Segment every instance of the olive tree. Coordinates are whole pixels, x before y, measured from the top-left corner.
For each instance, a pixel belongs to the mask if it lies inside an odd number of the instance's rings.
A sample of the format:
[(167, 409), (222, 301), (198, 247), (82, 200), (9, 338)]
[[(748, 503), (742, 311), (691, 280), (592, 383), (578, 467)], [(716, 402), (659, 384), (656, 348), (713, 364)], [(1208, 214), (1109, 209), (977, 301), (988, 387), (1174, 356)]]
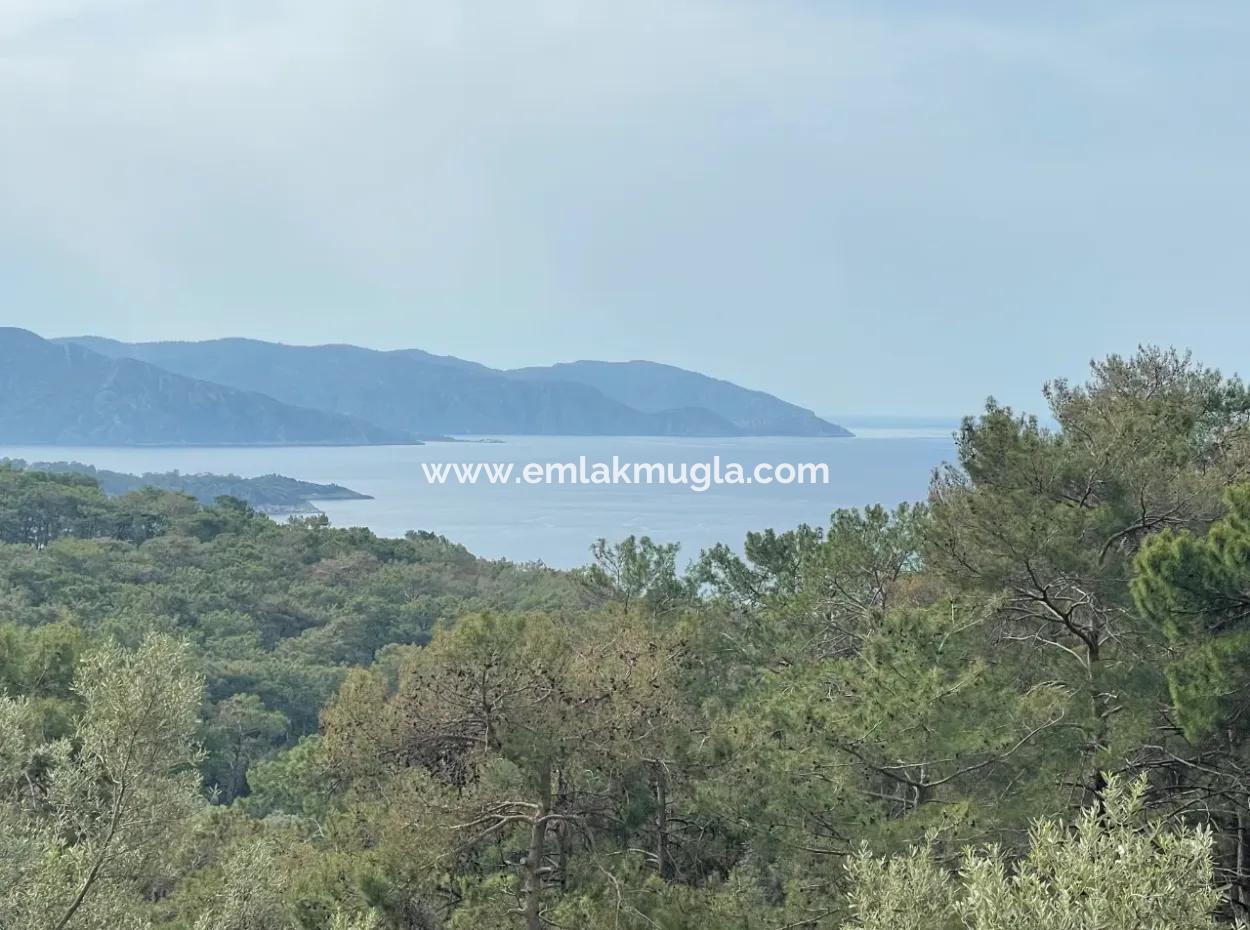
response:
[(198, 755), (194, 741), (203, 682), (192, 670), (187, 650), (166, 638), (152, 637), (133, 653), (111, 644), (89, 655), (78, 668), (74, 686), (84, 708), (73, 739), (40, 742), (28, 702), (0, 696), (0, 929), (9, 930), (107, 930), (145, 926), (137, 907), (141, 892), (158, 877), (179, 829), (200, 805)]
[(849, 861), (851, 919), (846, 930), (1114, 930), (1207, 930), (1216, 926), (1213, 914), (1223, 895), (1212, 882), (1211, 834), (1202, 828), (1167, 829), (1160, 821), (1147, 822), (1140, 817), (1144, 782), (1127, 783), (1112, 779), (1104, 793), (1102, 811), (1094, 806), (1084, 811), (1070, 827), (1059, 820), (1038, 821), (1031, 834), (1031, 849), (1018, 865), (1011, 867), (998, 847), (967, 851), (956, 874), (949, 873), (923, 847), (901, 857), (879, 860), (865, 850)]

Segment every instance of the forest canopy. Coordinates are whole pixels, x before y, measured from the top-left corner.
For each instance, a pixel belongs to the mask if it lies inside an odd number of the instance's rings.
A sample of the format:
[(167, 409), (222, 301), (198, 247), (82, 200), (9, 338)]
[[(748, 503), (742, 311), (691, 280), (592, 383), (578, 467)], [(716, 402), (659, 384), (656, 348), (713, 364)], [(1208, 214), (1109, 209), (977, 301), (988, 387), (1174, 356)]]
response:
[(923, 930), (1209, 928), (1250, 916), (1250, 391), (1178, 352), (1149, 348), (1094, 363), (1087, 381), (1045, 386), (1053, 428), (993, 402), (959, 428), (956, 459), (934, 474), (927, 500), (835, 512), (825, 525), (767, 529), (690, 557), (645, 537), (595, 543), (580, 571), (484, 560), (429, 532), (389, 540), (313, 518), (277, 522), (226, 496), (207, 506), (184, 494), (148, 488), (108, 497), (90, 475), (0, 469), (0, 929), (5, 930), (504, 930), (508, 928)]

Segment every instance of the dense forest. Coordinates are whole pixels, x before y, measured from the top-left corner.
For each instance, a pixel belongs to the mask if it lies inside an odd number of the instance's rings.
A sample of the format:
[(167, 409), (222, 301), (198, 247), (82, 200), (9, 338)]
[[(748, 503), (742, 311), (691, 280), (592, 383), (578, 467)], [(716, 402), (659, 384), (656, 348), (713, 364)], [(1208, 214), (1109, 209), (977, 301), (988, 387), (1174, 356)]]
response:
[(207, 507), (182, 494), (149, 488), (107, 498), (89, 476), (0, 469), (0, 927), (4, 930), (539, 930), (545, 928), (811, 930), (1192, 930), (1237, 922), (1250, 910), (1250, 390), (1172, 351), (1146, 349), (1093, 364), (1087, 383), (1046, 385), (1053, 430), (992, 402), (958, 431), (957, 460), (935, 472), (926, 502), (835, 512), (826, 526), (765, 530), (683, 562), (676, 549), (645, 538), (595, 544), (582, 571), (486, 561), (428, 532), (388, 540), (312, 518), (278, 523), (227, 497)]

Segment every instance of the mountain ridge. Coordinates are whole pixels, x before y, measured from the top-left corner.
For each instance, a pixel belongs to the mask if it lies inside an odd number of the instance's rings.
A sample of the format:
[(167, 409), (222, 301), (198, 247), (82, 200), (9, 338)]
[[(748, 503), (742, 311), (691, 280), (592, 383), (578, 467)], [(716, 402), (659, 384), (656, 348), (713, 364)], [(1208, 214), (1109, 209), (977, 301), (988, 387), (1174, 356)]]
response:
[(200, 342), (124, 343), (97, 337), (83, 342), (119, 357), (134, 357), (190, 377), (265, 394), (283, 402), (362, 418), (388, 429), (468, 435), (515, 434), (592, 435), (733, 435), (732, 425), (707, 413), (673, 411), (658, 415), (643, 414), (580, 384), (548, 381), (523, 384), (494, 371), (420, 359), (409, 350), (380, 351), (344, 344), (298, 346), (236, 338)]
[(187, 377), (132, 358), (112, 358), (70, 341), (52, 342), (24, 329), (0, 326), (0, 440), (11, 443), (82, 445), (319, 445), (410, 444), (418, 442), (411, 434), (381, 428), (363, 420), (285, 404), (265, 395)]
[[(818, 418), (811, 411), (724, 380), (654, 362), (576, 362), (547, 367), (502, 370), (452, 356), (440, 356), (417, 349), (377, 350), (343, 343), (301, 346), (236, 337), (211, 340), (127, 343), (94, 335), (56, 340), (84, 346), (115, 358), (130, 357), (193, 378), (264, 394), (284, 403), (356, 417), (384, 428), (418, 434), (489, 435), (642, 435), (699, 437), (765, 435), (847, 436), (850, 432)], [(645, 389), (648, 378), (661, 379), (663, 387)]]
[(605, 394), (644, 412), (656, 410), (663, 404), (702, 408), (727, 419), (746, 434), (848, 436), (850, 431), (822, 419), (810, 410), (784, 401), (768, 393), (743, 387), (727, 380), (652, 361), (638, 360), (615, 362), (581, 360), (548, 366), (513, 369), (506, 372), (510, 377), (573, 381), (595, 387)]

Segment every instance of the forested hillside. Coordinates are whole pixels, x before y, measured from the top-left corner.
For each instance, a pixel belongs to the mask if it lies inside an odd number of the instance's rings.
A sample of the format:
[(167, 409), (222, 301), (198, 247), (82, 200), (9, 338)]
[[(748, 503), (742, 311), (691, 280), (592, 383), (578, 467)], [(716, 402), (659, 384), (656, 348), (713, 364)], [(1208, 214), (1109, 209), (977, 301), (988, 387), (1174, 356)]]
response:
[(1250, 391), (1172, 351), (1146, 350), (1093, 365), (1089, 382), (1045, 388), (1056, 431), (993, 403), (959, 430), (958, 460), (934, 475), (928, 501), (833, 513), (827, 526), (768, 529), (690, 558), (644, 538), (595, 544), (581, 572), (479, 560), (453, 543), (419, 531), (393, 540), (308, 519), (280, 525), (228, 499), (208, 508), (183, 495), (149, 490), (107, 499), (89, 477), (0, 470), (0, 928), (7, 930), (158, 928), (173, 930), (541, 930), (798, 930), (1085, 930), (1197, 930), (1250, 915)]
[(0, 466), (8, 465), (13, 469), (68, 474), (82, 474), (94, 479), (102, 492), (114, 496), (142, 490), (149, 487), (184, 493), (205, 504), (214, 503), (218, 497), (232, 497), (267, 513), (317, 513), (312, 500), (348, 500), (371, 499), (365, 495), (340, 485), (312, 483), (274, 474), (245, 478), (234, 474), (186, 473), (176, 471), (137, 475), (102, 469), (76, 462), (28, 462), (18, 459), (0, 459)]

